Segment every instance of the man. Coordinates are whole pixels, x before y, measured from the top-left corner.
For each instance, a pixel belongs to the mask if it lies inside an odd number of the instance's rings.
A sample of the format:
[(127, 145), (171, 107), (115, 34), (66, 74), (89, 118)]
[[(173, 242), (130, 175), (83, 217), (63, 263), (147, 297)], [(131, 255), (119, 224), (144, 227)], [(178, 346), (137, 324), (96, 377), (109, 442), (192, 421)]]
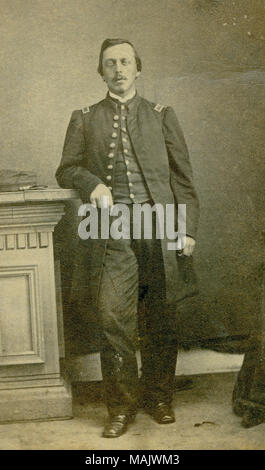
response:
[[(101, 211), (103, 200), (108, 201), (110, 207), (117, 203), (127, 205), (131, 215), (134, 204), (161, 204), (164, 208), (168, 204), (186, 204), (187, 234), (182, 256), (177, 256), (175, 251), (169, 250), (166, 237), (158, 240), (154, 234), (152, 239), (145, 239), (143, 232), (140, 239), (91, 239), (85, 240), (81, 239), (75, 273), (77, 279), (75, 291), (80, 299), (75, 305), (84, 310), (92, 308), (101, 326), (101, 365), (107, 405), (109, 416), (103, 432), (103, 437), (118, 437), (126, 431), (128, 424), (134, 420), (140, 402), (158, 423), (167, 424), (175, 421), (172, 403), (177, 353), (176, 315), (177, 301), (196, 292), (196, 284), (192, 268), (192, 254), (195, 244), (199, 207), (192, 181), (192, 173), (187, 149), (182, 132), (172, 108), (149, 102), (137, 94), (135, 83), (141, 72), (142, 66), (141, 61), (134, 47), (129, 41), (120, 39), (108, 39), (103, 42), (100, 53), (98, 71), (108, 87), (108, 93), (105, 99), (94, 105), (73, 112), (66, 136), (61, 163), (56, 173), (57, 181), (61, 187), (78, 189), (83, 203), (91, 203)], [(139, 388), (138, 373), (135, 351), (138, 337), (140, 340), (142, 374)], [(139, 312), (139, 299), (143, 306)], [(131, 234), (133, 229), (131, 220)]]

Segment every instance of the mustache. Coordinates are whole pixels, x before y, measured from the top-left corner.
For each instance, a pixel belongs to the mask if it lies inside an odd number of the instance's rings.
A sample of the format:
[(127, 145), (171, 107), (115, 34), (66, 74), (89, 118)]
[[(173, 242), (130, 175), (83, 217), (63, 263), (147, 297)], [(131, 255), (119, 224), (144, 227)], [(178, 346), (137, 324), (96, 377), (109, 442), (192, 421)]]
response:
[(121, 75), (117, 75), (117, 77), (116, 75), (114, 79), (117, 80), (122, 80), (120, 79), (126, 80), (127, 78), (126, 77)]

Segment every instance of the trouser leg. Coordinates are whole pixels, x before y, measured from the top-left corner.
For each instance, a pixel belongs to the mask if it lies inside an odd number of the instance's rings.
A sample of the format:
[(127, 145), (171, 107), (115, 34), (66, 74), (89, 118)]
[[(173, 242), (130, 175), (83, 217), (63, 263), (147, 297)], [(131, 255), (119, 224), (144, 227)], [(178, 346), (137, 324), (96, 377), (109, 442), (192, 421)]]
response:
[(141, 352), (142, 374), (141, 381), (144, 404), (146, 405), (162, 401), (168, 403), (172, 401), (174, 390), (176, 364), (178, 351), (177, 339), (175, 332), (175, 311), (170, 308), (164, 309), (163, 312), (158, 312), (154, 303), (153, 309), (145, 312), (145, 318), (139, 319), (139, 324), (141, 340)]
[(139, 273), (141, 285), (145, 286), (144, 308), (139, 315), (139, 333), (140, 337), (142, 370), (141, 385), (144, 401), (149, 402), (158, 402), (162, 401), (168, 403), (172, 401), (174, 389), (176, 363), (178, 350), (176, 328), (176, 311), (174, 305), (169, 306), (166, 302), (164, 272), (160, 241), (158, 240), (141, 240), (141, 251), (138, 257), (139, 265)]
[(138, 336), (137, 319), (138, 287), (138, 270), (137, 261), (131, 248), (129, 241), (125, 240), (110, 241), (105, 260), (103, 271), (98, 305), (101, 318), (102, 330), (101, 353), (101, 364), (106, 403), (110, 415), (125, 413), (132, 413), (136, 411), (138, 400), (138, 368), (135, 353), (137, 334)]
[(136, 338), (138, 334), (137, 328), (138, 288), (139, 283), (144, 296), (145, 307), (143, 316), (139, 320), (139, 327), (141, 339), (142, 372), (145, 394), (150, 400), (171, 402), (173, 393), (177, 351), (175, 328), (175, 310), (167, 306), (165, 300), (165, 284), (160, 240), (145, 240), (142, 236), (142, 240), (109, 240), (105, 259), (98, 305), (102, 323), (102, 336), (101, 359), (102, 372), (106, 395), (106, 402), (110, 413), (114, 414), (121, 411), (129, 411), (135, 409), (137, 405), (138, 374), (135, 353)]

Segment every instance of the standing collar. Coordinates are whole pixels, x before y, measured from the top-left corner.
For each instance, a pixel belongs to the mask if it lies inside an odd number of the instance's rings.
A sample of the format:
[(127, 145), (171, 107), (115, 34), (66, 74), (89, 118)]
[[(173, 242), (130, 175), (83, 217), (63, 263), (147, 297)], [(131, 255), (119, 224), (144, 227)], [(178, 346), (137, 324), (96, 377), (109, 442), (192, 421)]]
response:
[(121, 102), (118, 98), (117, 100), (115, 96), (113, 93), (108, 92), (105, 100), (107, 104), (111, 106), (114, 112), (118, 112), (118, 108), (123, 104), (126, 108), (128, 113), (129, 112), (135, 110), (138, 106), (141, 100), (141, 98), (136, 91), (135, 95), (131, 98), (125, 102)]
[(123, 104), (132, 99), (133, 99), (136, 94), (136, 90), (133, 90), (129, 95), (129, 96), (125, 98), (121, 98), (120, 96), (115, 94), (110, 91), (108, 92), (111, 98), (115, 99), (116, 100), (117, 100)]

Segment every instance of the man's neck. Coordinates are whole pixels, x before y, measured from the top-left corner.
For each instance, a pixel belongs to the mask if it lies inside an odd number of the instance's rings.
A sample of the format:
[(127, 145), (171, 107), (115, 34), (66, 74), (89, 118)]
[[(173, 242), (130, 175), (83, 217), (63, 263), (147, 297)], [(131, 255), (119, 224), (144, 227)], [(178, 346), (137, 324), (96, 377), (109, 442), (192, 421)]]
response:
[(134, 88), (132, 91), (125, 96), (124, 97), (117, 95), (110, 91), (109, 92), (110, 97), (111, 97), (121, 102), (122, 103), (124, 103), (133, 98), (136, 94), (136, 90)]

